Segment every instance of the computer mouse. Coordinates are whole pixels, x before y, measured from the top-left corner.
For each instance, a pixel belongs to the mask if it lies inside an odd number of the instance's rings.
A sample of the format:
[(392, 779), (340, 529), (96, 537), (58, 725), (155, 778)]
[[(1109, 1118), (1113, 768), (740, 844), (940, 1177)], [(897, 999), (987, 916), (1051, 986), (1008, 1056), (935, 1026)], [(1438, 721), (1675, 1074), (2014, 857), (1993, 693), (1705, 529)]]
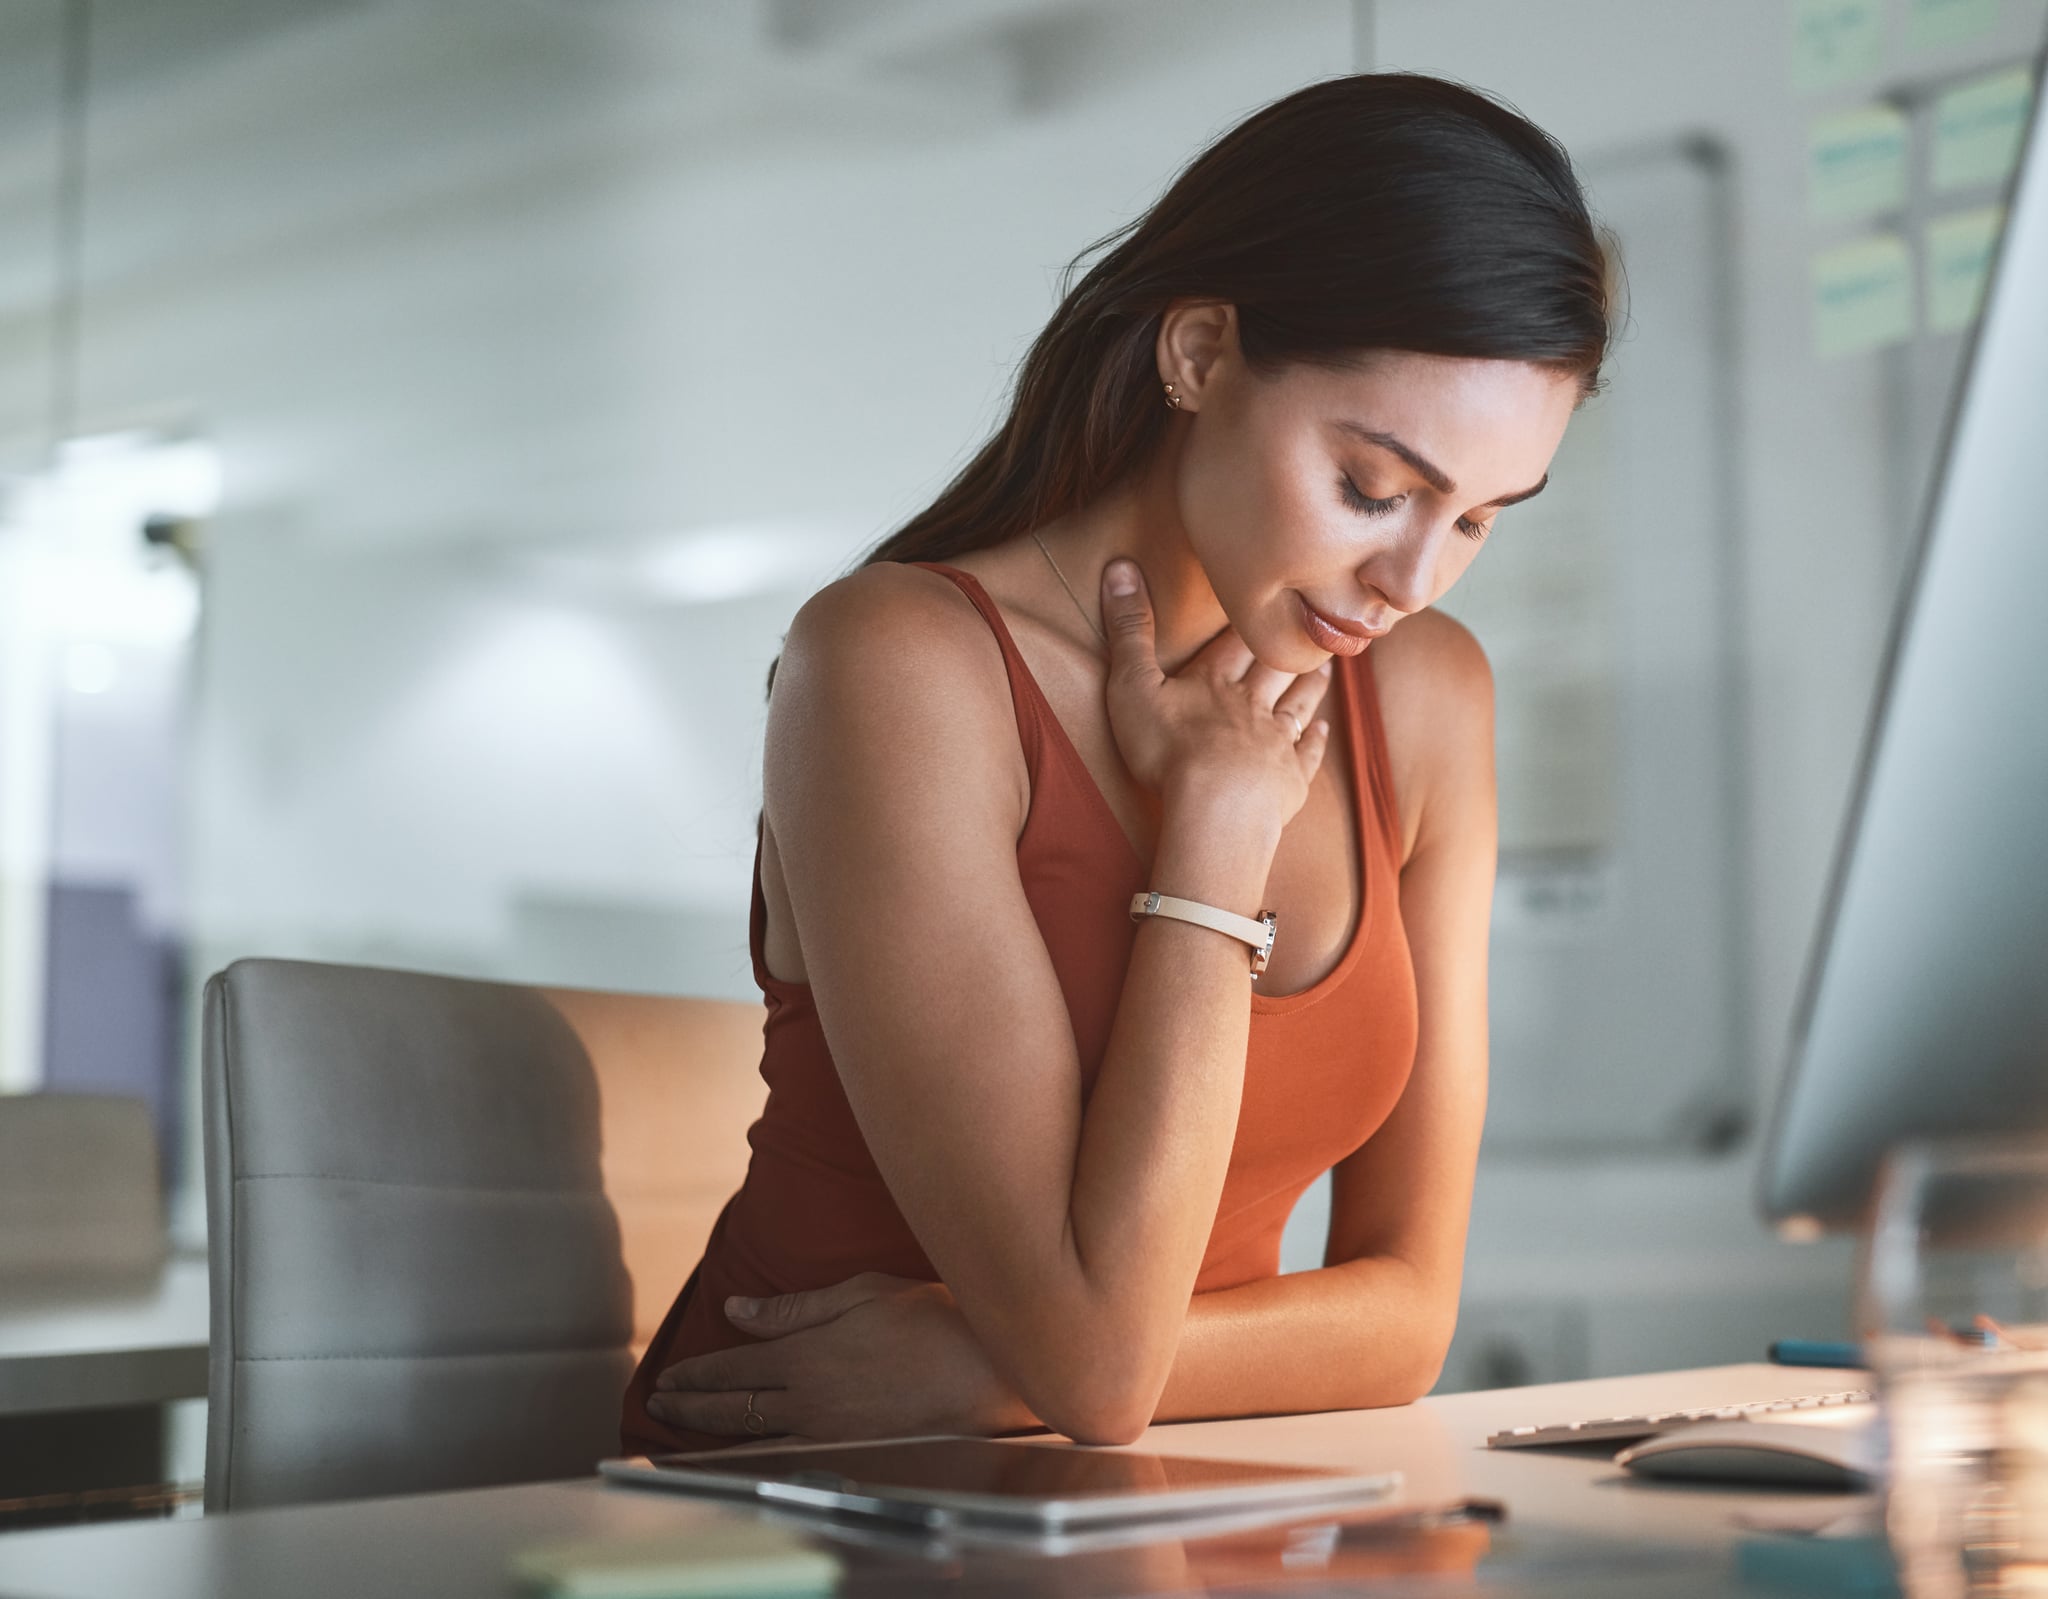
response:
[(1678, 1428), (1626, 1449), (1616, 1456), (1616, 1463), (1643, 1477), (1763, 1486), (1801, 1486), (1853, 1493), (1873, 1487), (1883, 1476), (1885, 1447), (1880, 1427), (1874, 1421), (1853, 1427), (1738, 1420), (1701, 1423)]

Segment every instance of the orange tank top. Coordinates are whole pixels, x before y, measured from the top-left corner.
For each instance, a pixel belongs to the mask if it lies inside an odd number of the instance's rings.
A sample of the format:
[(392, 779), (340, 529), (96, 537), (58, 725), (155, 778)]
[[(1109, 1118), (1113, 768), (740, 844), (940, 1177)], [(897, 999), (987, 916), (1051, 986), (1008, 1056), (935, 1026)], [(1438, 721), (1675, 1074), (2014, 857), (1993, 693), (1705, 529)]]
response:
[[(1282, 1231), (1300, 1194), (1320, 1174), (1359, 1148), (1383, 1124), (1407, 1083), (1417, 1038), (1417, 1004), (1411, 959), (1399, 907), (1400, 831), (1369, 652), (1336, 663), (1362, 849), (1362, 906), (1351, 944), (1324, 979), (1294, 995), (1253, 994), (1245, 1080), (1235, 1141), (1196, 1292), (1217, 1290), (1276, 1275)], [(699, 1448), (727, 1441), (693, 1437), (656, 1421), (644, 1411), (657, 1374), (675, 1361), (747, 1341), (720, 1313), (727, 1295), (765, 1296), (826, 1287), (868, 1270), (932, 1282), (939, 1277), (886, 1189), (844, 1095), (808, 985), (774, 978), (762, 958), (765, 917), (757, 848), (749, 932), (754, 972), (766, 1002), (762, 1071), (770, 1096), (747, 1136), (752, 1150), (747, 1176), (714, 1225), (707, 1248), (642, 1359), (625, 1395), (621, 1443), (628, 1454)], [(1030, 784), (1030, 808), (1016, 847), (1019, 874), (1070, 1012), (1085, 1096), (1105, 1051), (1136, 929), (1127, 905), (1146, 885), (1127, 837), (1023, 660), (995, 604), (971, 574), (935, 563), (917, 563), (952, 580), (990, 626), (1005, 663)]]

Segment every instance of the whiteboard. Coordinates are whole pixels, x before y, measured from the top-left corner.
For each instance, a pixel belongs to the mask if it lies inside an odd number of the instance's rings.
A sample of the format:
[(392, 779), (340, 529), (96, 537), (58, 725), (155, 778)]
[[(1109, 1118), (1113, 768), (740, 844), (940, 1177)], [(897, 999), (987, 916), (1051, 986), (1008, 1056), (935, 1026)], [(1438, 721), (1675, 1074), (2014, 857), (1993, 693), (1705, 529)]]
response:
[(1608, 366), (1609, 387), (1571, 422), (1544, 497), (1504, 514), (1485, 551), (1444, 603), (1486, 646), (1497, 679), (1502, 847), (1491, 948), (1492, 1083), (1486, 1136), (1489, 1151), (1732, 1147), (1752, 1124), (1754, 1094), (1741, 1055), (1743, 1005), (1737, 943), (1742, 858), (1737, 544), (1733, 516), (1731, 238), (1725, 166), (1713, 147), (1692, 140), (1590, 160), (1579, 168), (1596, 212), (1621, 240), (1629, 309)]

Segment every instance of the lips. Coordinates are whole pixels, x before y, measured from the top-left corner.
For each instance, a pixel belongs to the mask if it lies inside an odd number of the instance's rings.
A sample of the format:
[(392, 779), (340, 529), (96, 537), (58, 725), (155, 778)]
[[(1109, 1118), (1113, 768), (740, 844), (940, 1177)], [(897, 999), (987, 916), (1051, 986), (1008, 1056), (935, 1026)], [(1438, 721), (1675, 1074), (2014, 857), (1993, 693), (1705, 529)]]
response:
[(1385, 628), (1371, 628), (1361, 622), (1325, 615), (1299, 596), (1305, 630), (1317, 647), (1331, 654), (1350, 657), (1362, 653), (1371, 641), (1385, 632)]

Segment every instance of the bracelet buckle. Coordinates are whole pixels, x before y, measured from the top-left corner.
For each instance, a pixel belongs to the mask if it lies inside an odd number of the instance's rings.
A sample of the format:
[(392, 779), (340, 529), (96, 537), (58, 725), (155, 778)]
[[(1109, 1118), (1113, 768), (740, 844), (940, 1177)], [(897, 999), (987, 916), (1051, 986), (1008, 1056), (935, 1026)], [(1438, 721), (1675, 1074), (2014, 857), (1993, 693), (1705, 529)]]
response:
[(1262, 910), (1256, 919), (1266, 929), (1263, 943), (1251, 951), (1250, 979), (1255, 984), (1267, 968), (1277, 935), (1277, 914), (1270, 910)]

